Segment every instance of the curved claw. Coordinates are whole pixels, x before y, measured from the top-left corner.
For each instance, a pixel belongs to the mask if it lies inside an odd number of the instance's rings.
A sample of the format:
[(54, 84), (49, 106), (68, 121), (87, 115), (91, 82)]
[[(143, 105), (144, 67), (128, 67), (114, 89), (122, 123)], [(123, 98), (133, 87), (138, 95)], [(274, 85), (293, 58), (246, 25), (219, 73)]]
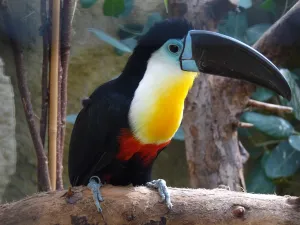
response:
[(172, 205), (169, 191), (166, 184), (166, 181), (162, 179), (157, 179), (159, 180), (154, 180), (146, 183), (146, 186), (150, 188), (154, 188), (159, 190), (158, 191), (162, 199), (160, 202), (165, 202), (168, 208), (171, 209), (173, 205)]

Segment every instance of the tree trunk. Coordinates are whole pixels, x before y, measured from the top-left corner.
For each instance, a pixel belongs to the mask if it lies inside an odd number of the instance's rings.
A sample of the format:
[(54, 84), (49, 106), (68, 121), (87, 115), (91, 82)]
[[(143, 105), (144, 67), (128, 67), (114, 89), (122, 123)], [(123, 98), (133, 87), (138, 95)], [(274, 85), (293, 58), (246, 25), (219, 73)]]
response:
[[(195, 81), (193, 86), (187, 98), (186, 103), (183, 120), (183, 127), (185, 134), (186, 153), (192, 187), (215, 188), (222, 184), (229, 186), (231, 190), (240, 190), (240, 177), (243, 167), (240, 155), (236, 127), (238, 123), (237, 116), (241, 114), (247, 102), (248, 97), (255, 87), (247, 83), (227, 78), (211, 76), (201, 73)], [(230, 10), (235, 8), (228, 0), (212, 0), (206, 1), (196, 0), (182, 1), (178, 4), (176, 0), (170, 2), (170, 11), (172, 16), (183, 16), (194, 24), (196, 29), (209, 30), (216, 31), (217, 24), (225, 15)], [(179, 12), (178, 8), (187, 9)]]
[(74, 194), (70, 197), (65, 195), (66, 191), (60, 191), (37, 194), (13, 203), (0, 205), (0, 220), (2, 225), (39, 225), (37, 224), (54, 225), (81, 225), (104, 224), (103, 217), (107, 225), (165, 225), (167, 224), (178, 225), (186, 224), (201, 225), (282, 225), (286, 224), (293, 225), (300, 224), (300, 199), (295, 197), (286, 197), (271, 195), (263, 195), (234, 192), (223, 189), (206, 190), (204, 189), (187, 189), (171, 188), (170, 192), (173, 202), (173, 208), (169, 212), (165, 204), (159, 203), (160, 199), (157, 191), (149, 189), (145, 187), (114, 187), (110, 185), (106, 185), (101, 189), (104, 197), (104, 201), (101, 205), (103, 210), (103, 216), (97, 212), (93, 199), (91, 191), (86, 187), (77, 187), (72, 190)]
[[(238, 190), (245, 189), (243, 173), (243, 164), (245, 161), (241, 153), (237, 132), (238, 118), (246, 107), (251, 94), (255, 89), (255, 85), (245, 82), (227, 78), (219, 77), (201, 73), (195, 81), (194, 85), (187, 98), (183, 121), (183, 127), (185, 134), (186, 153), (189, 170), (191, 186), (195, 188), (197, 187), (208, 188), (215, 188), (222, 184), (230, 187), (231, 190)], [(202, 1), (198, 0), (180, 1), (173, 0), (169, 3), (171, 16), (184, 17), (193, 22), (196, 29), (210, 30), (215, 31), (217, 23), (228, 11), (235, 7), (227, 0), (212, 0)], [(293, 49), (293, 44), (298, 43), (295, 40), (299, 41), (299, 28), (300, 20), (296, 17), (295, 13), (289, 13), (281, 19), (257, 42), (261, 44), (255, 45), (258, 51), (263, 50), (263, 54), (267, 55), (270, 60), (277, 62), (276, 57), (282, 55), (277, 50), (277, 54), (266, 54), (273, 49)], [(279, 41), (284, 41), (285, 48), (274, 48)], [(293, 55), (299, 55), (299, 44), (297, 50), (293, 51)], [(282, 65), (288, 65), (288, 59), (279, 63)], [(295, 10), (299, 7), (299, 2), (290, 11)], [(268, 42), (268, 37), (272, 37), (272, 42)], [(287, 32), (287, 35), (283, 34), (283, 30)], [(288, 58), (293, 58), (289, 53)], [(268, 43), (267, 47), (263, 47)]]

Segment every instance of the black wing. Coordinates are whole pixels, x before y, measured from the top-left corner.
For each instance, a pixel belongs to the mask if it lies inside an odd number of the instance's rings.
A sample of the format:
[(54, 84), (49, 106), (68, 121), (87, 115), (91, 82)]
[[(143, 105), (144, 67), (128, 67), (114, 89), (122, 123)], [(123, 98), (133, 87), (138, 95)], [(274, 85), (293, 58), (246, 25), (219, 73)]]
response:
[(130, 104), (130, 100), (124, 96), (116, 93), (107, 93), (91, 99), (83, 108), (78, 115), (72, 132), (69, 149), (69, 157), (68, 162), (69, 178), (72, 186), (87, 185), (90, 178), (93, 173), (102, 169), (110, 163), (115, 157), (118, 151), (117, 137), (121, 128), (128, 128), (128, 112)]

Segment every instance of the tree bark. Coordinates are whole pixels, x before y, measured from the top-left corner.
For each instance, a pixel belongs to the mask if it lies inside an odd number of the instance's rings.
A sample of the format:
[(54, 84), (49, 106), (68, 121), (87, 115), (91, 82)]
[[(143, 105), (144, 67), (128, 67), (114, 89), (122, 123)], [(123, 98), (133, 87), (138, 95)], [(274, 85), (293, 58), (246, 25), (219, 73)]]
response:
[(257, 49), (274, 63), (278, 66), (280, 66), (292, 69), (300, 67), (300, 15), (300, 1), (298, 1), (288, 12), (269, 29), (264, 34), (253, 46), (256, 50)]
[(165, 204), (159, 203), (160, 199), (157, 191), (149, 189), (145, 187), (114, 187), (109, 184), (101, 188), (105, 200), (101, 205), (103, 212), (103, 216), (97, 212), (93, 199), (91, 191), (86, 187), (77, 187), (72, 190), (74, 193), (72, 197), (65, 195), (66, 191), (60, 191), (37, 194), (14, 203), (0, 205), (0, 220), (2, 225), (24, 225), (51, 224), (60, 225), (77, 224), (84, 225), (99, 224), (104, 224), (103, 217), (107, 225), (161, 225), (165, 224), (180, 225), (184, 224), (203, 225), (250, 225), (281, 225), (286, 224), (293, 225), (300, 224), (300, 199), (295, 197), (285, 197), (273, 195), (263, 195), (229, 191), (224, 189), (216, 189), (212, 190), (202, 189), (187, 189), (171, 188), (170, 191), (173, 201), (173, 208), (169, 212)]
[[(247, 83), (227, 78), (212, 76), (201, 73), (195, 81), (192, 89), (187, 97), (183, 119), (183, 127), (185, 134), (186, 153), (191, 185), (192, 187), (215, 188), (222, 184), (229, 186), (231, 190), (240, 190), (241, 184), (241, 177), (243, 165), (240, 154), (236, 129), (238, 122), (237, 116), (241, 114), (247, 103), (248, 95), (254, 90), (255, 86)], [(227, 0), (212, 0), (204, 1), (196, 0), (179, 2), (175, 0), (170, 2), (170, 11), (172, 16), (181, 16), (191, 21), (196, 29), (209, 30), (216, 31), (217, 24), (228, 12), (236, 7)], [(185, 8), (186, 10), (179, 13), (177, 8)]]
[[(255, 85), (245, 82), (227, 78), (219, 77), (201, 73), (195, 81), (193, 86), (187, 98), (186, 103), (183, 120), (183, 127), (185, 134), (186, 153), (190, 177), (191, 187), (215, 188), (222, 184), (230, 187), (231, 190), (238, 190), (245, 189), (243, 173), (243, 160), (240, 151), (239, 142), (237, 134), (238, 118), (242, 113), (246, 107), (251, 94), (255, 89)], [(192, 22), (196, 29), (211, 30), (216, 32), (216, 27), (219, 21), (227, 12), (235, 7), (227, 0), (209, 0), (205, 1), (195, 0), (183, 1), (169, 0), (169, 5), (171, 16), (180, 17), (184, 17)], [(254, 47), (268, 56), (270, 60), (277, 62), (276, 57), (281, 55), (280, 51), (275, 54), (266, 54), (274, 49), (292, 49), (299, 39), (299, 20), (294, 13), (289, 12), (275, 24), (270, 29), (258, 42)], [(293, 56), (290, 51), (286, 59), (280, 62), (281, 66), (290, 65), (287, 59)], [(274, 48), (284, 38), (284, 48)], [(299, 48), (298, 51), (292, 51), (295, 56), (299, 55)], [(291, 11), (299, 7), (299, 1)], [(288, 31), (288, 36), (282, 33), (283, 30)], [(273, 37), (270, 43), (268, 37)], [(296, 62), (300, 65), (300, 59)], [(288, 27), (283, 25), (289, 23)], [(268, 43), (267, 47), (263, 44)], [(287, 53), (287, 50), (281, 53)]]
[(27, 76), (27, 72), (25, 68), (23, 50), (21, 44), (20, 37), (11, 17), (9, 10), (8, 1), (4, 0), (0, 0), (0, 15), (2, 16), (8, 37), (10, 39), (11, 47), (13, 52), (16, 69), (16, 73), (18, 85), (19, 90), (23, 105), (24, 111), (28, 125), (32, 140), (34, 145), (37, 158), (37, 171), (38, 191), (45, 191), (50, 190), (50, 183), (48, 167), (48, 160), (46, 155), (44, 151), (42, 140), (39, 134), (38, 129), (35, 122), (33, 109), (31, 99), (31, 95), (28, 87)]

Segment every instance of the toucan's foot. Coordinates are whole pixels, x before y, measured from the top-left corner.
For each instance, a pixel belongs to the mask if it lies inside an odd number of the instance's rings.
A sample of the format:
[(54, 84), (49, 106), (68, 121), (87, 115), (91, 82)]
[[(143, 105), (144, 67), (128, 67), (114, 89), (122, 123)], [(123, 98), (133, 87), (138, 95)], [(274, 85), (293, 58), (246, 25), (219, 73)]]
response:
[(103, 186), (99, 177), (98, 176), (95, 176), (91, 177), (87, 186), (90, 188), (93, 194), (93, 196), (98, 212), (101, 212), (102, 214), (102, 209), (100, 205), (100, 202), (104, 201), (103, 197), (102, 196), (100, 191), (100, 187)]
[(147, 187), (152, 188), (158, 189), (158, 191), (162, 199), (161, 203), (162, 202), (165, 202), (168, 208), (171, 209), (173, 205), (172, 205), (170, 197), (170, 194), (168, 189), (166, 185), (166, 181), (162, 179), (157, 179), (159, 180), (154, 180), (150, 182), (147, 182), (146, 185)]

